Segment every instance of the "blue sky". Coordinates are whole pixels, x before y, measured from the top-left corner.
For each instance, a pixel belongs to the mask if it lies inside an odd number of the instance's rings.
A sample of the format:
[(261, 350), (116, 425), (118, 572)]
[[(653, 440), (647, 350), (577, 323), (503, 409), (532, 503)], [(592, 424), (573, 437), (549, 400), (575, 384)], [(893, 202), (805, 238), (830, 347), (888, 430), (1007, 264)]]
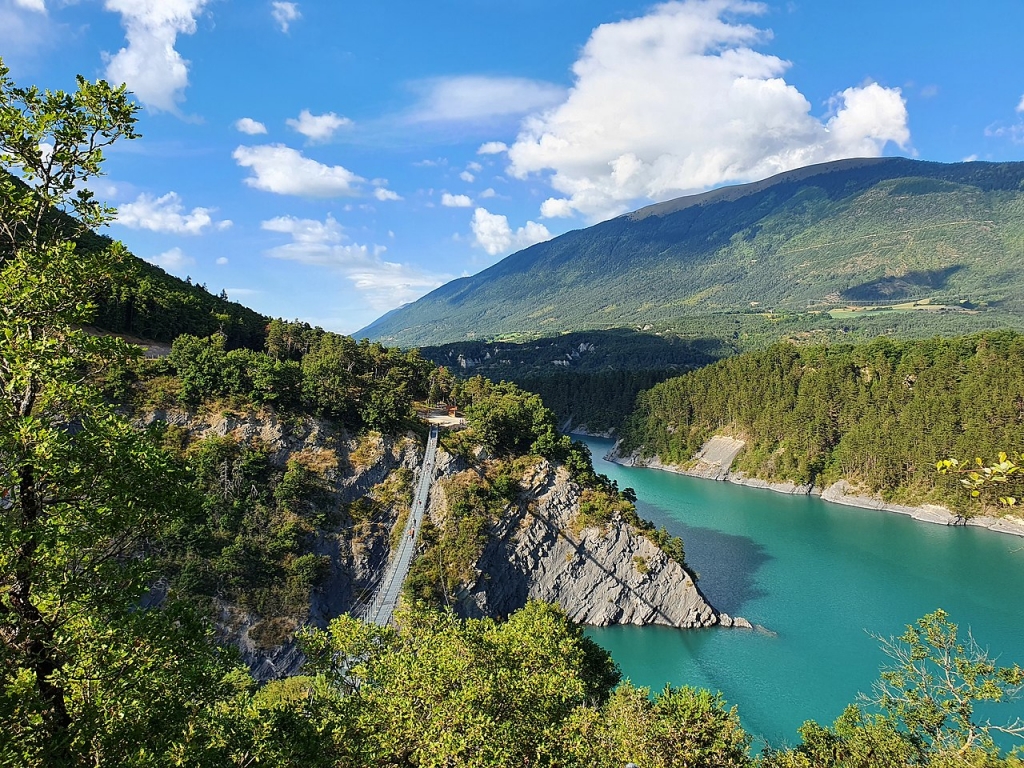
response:
[(213, 0), (0, 0), (0, 52), (18, 84), (71, 89), (75, 75), (127, 82), (140, 101), (139, 140), (114, 147), (96, 191), (121, 212), (108, 232), (138, 255), (266, 313), (349, 333), (452, 278), (477, 272), (522, 247), (656, 201), (841, 157), (897, 154), (935, 161), (1024, 160), (1024, 6), (1017, 0), (984, 2), (743, 2), (739, 0), (693, 0), (655, 4), (616, 0), (454, 0), (435, 3)]

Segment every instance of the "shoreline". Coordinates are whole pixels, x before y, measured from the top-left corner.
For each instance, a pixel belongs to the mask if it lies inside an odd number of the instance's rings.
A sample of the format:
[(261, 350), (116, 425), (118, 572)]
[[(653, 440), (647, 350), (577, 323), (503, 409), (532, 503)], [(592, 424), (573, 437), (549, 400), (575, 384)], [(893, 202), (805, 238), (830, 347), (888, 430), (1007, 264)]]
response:
[(676, 465), (665, 464), (656, 457), (646, 461), (638, 462), (635, 457), (623, 457), (616, 454), (617, 443), (603, 459), (624, 466), (659, 470), (701, 479), (729, 482), (735, 484), (790, 495), (818, 496), (824, 501), (838, 505), (889, 512), (910, 517), (916, 521), (955, 527), (979, 527), (998, 533), (1024, 537), (1024, 520), (1013, 517), (993, 517), (989, 516), (963, 517), (940, 505), (928, 504), (913, 506), (888, 503), (878, 498), (853, 492), (853, 487), (843, 479), (825, 488), (812, 485), (798, 485), (792, 482), (779, 483), (746, 476), (743, 472), (734, 472), (729, 468), (733, 457), (729, 457), (728, 463), (700, 465), (699, 458), (710, 451), (707, 444), (698, 455), (698, 466), (693, 469), (684, 469)]

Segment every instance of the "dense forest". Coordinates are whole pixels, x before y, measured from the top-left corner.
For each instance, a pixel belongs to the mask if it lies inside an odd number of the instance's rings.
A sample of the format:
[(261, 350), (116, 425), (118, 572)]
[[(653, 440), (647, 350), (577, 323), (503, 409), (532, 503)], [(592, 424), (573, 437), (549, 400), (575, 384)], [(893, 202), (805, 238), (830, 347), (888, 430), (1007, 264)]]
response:
[(715, 338), (687, 337), (672, 333), (650, 333), (621, 328), (604, 331), (590, 331), (524, 340), (462, 342), (420, 348), (420, 353), (435, 364), (464, 376), (478, 373), (495, 381), (513, 381), (526, 390), (540, 395), (546, 406), (554, 411), (561, 423), (601, 431), (618, 428), (632, 410), (638, 393), (668, 378), (708, 364), (734, 352), (736, 347)]
[(743, 354), (658, 385), (641, 395), (623, 433), (622, 451), (658, 456), (667, 463), (686, 464), (712, 434), (729, 433), (748, 441), (735, 467), (758, 477), (824, 485), (843, 478), (892, 500), (911, 502), (937, 501), (961, 510), (973, 508), (953, 478), (936, 475), (936, 463), (948, 457), (993, 459), (1002, 450), (1024, 443), (1024, 336), (1007, 330), (951, 339), (900, 341), (880, 339), (867, 344), (806, 347), (778, 344), (763, 351)]
[[(256, 350), (262, 349), (268, 319), (251, 309), (229, 299), (226, 293), (213, 294), (203, 285), (194, 285), (168, 274), (157, 266), (135, 259), (124, 265), (124, 272), (102, 287), (93, 299), (98, 303), (94, 323), (107, 331), (126, 334), (147, 340), (169, 342), (181, 334), (207, 336), (216, 332), (224, 334), (229, 348), (247, 347)], [(90, 235), (81, 239), (80, 250), (110, 247), (109, 239)]]

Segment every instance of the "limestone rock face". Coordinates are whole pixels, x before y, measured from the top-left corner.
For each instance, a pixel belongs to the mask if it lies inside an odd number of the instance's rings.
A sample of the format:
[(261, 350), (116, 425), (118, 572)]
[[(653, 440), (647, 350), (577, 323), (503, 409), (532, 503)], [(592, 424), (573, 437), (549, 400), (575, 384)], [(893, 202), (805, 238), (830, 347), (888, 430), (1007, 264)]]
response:
[[(283, 470), (290, 459), (300, 454), (313, 459), (322, 455), (329, 465), (323, 475), (330, 488), (320, 507), (339, 523), (316, 530), (308, 547), (311, 553), (328, 557), (329, 565), (325, 580), (311, 592), (305, 623), (321, 627), (352, 608), (366, 588), (371, 588), (386, 570), (391, 550), (389, 532), (399, 515), (396, 509), (387, 509), (378, 524), (356, 538), (340, 511), (348, 504), (369, 494), (373, 488), (402, 467), (418, 472), (423, 452), (414, 437), (366, 436), (358, 440), (324, 420), (308, 417), (285, 421), (273, 413), (215, 414), (176, 409), (152, 412), (139, 421), (142, 426), (160, 420), (185, 429), (192, 440), (229, 435), (241, 443), (267, 446), (271, 465)], [(304, 659), (292, 637), (300, 622), (286, 617), (263, 617), (217, 598), (213, 604), (218, 641), (237, 646), (241, 657), (260, 681), (297, 673)]]
[(718, 614), (701, 594), (690, 575), (643, 534), (616, 516), (604, 528), (592, 527), (573, 533), (573, 522), (579, 508), (579, 490), (563, 467), (558, 469), (544, 462), (538, 469), (520, 504), (514, 505), (496, 525), (478, 563), (476, 582), (464, 586), (457, 609), (463, 616), (506, 616), (532, 599), (559, 604), (573, 621), (591, 625), (631, 624), (640, 625), (658, 624), (676, 627), (706, 627), (718, 624)]

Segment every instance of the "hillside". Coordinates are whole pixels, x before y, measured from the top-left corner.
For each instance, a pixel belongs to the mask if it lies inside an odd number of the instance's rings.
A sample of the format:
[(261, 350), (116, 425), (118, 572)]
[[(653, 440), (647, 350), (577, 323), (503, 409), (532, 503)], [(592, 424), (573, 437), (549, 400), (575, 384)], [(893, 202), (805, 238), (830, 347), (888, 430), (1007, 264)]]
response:
[[(936, 463), (948, 457), (994, 459), (1000, 451), (1013, 450), (1024, 438), (1024, 335), (1003, 331), (957, 338), (902, 341), (879, 339), (867, 344), (814, 347), (780, 344), (763, 351), (741, 354), (662, 383), (639, 395), (636, 409), (623, 428), (619, 455), (633, 455), (637, 462), (690, 467), (705, 441), (716, 435), (729, 436), (745, 446), (736, 459), (735, 468), (751, 478), (822, 488), (842, 480), (894, 503), (936, 502), (968, 515), (985, 511), (952, 477), (937, 475)], [(994, 507), (996, 494), (1019, 495), (1021, 485), (1013, 478), (994, 493), (982, 495), (982, 501)]]
[[(477, 275), (455, 280), (364, 328), (356, 334), (403, 345), (421, 345), (528, 333), (551, 335), (562, 331), (631, 326), (691, 326), (694, 317), (730, 313), (773, 317), (810, 316), (802, 325), (845, 328), (900, 312), (899, 322), (911, 335), (918, 328), (970, 330), (1017, 323), (1022, 311), (1020, 259), (1024, 251), (1024, 163), (935, 163), (896, 158), (845, 160), (803, 168), (756, 183), (720, 189), (651, 206), (519, 251)], [(718, 319), (712, 325), (725, 329), (730, 324)]]

